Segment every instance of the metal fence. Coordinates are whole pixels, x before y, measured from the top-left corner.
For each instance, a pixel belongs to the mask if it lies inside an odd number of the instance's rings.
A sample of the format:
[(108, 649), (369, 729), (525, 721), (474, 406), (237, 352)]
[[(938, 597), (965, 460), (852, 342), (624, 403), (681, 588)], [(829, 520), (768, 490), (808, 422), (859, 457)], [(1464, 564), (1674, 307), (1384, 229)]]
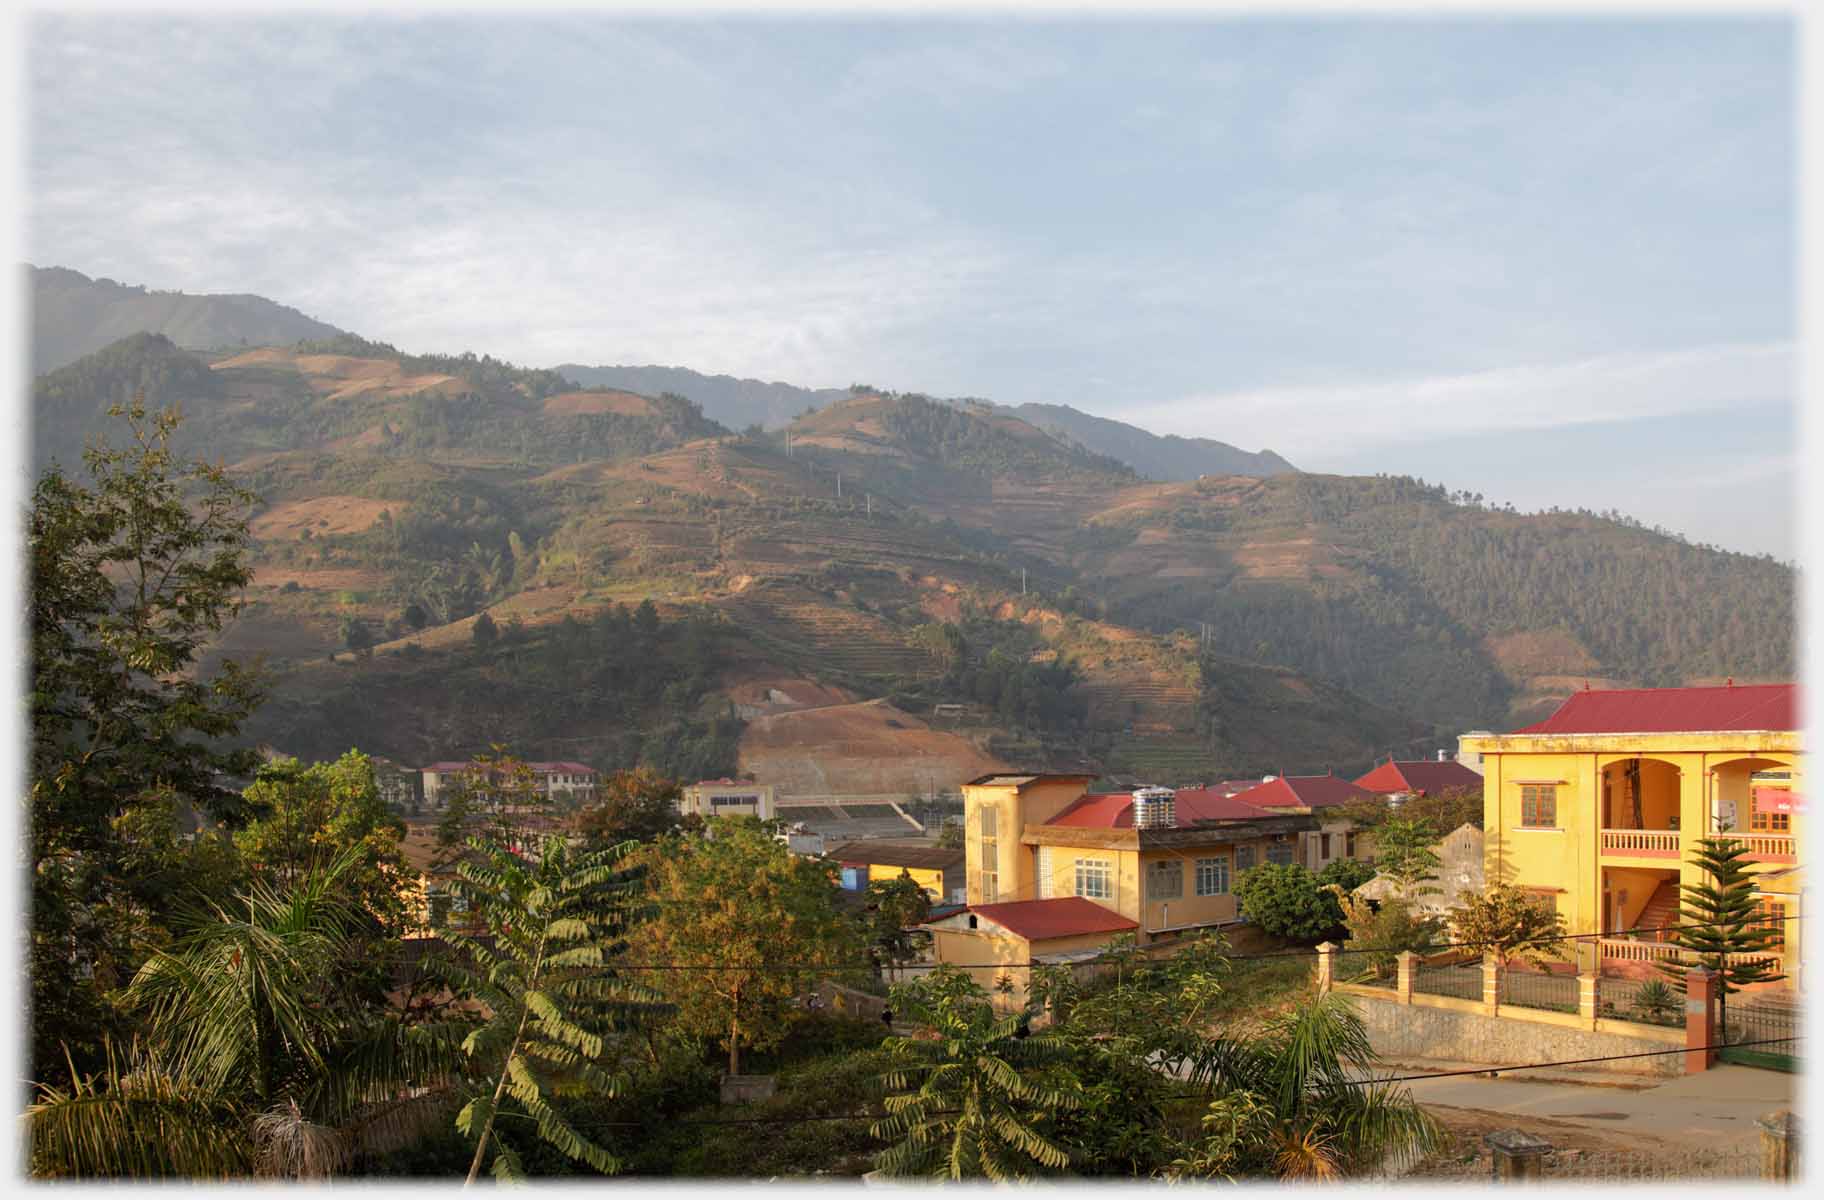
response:
[[(1722, 1040), (1727, 1043), (1754, 1042), (1768, 1042), (1774, 1039), (1793, 1038), (1800, 1035), (1802, 1022), (1798, 1009), (1785, 1004), (1758, 1003), (1737, 997), (1724, 1004)], [(1771, 1052), (1796, 1056), (1798, 1043), (1786, 1043), (1756, 1047)]]
[(1333, 969), (1335, 982), (1393, 990), (1397, 988), (1397, 964), (1391, 954), (1383, 951), (1343, 951), (1335, 955)]
[(1540, 1176), (1541, 1180), (1611, 1180), (1626, 1181), (1715, 1179), (1738, 1180), (1762, 1178), (1762, 1156), (1758, 1148), (1693, 1149), (1682, 1153), (1640, 1150), (1556, 1150), (1544, 1156), (1541, 1162)]
[(1498, 999), (1500, 1004), (1571, 1013), (1578, 1012), (1578, 982), (1575, 976), (1526, 971), (1510, 970), (1502, 972)]
[(1463, 964), (1416, 965), (1413, 975), (1413, 990), (1415, 994), (1440, 995), (1475, 1001), (1483, 999), (1483, 973), (1479, 963)]

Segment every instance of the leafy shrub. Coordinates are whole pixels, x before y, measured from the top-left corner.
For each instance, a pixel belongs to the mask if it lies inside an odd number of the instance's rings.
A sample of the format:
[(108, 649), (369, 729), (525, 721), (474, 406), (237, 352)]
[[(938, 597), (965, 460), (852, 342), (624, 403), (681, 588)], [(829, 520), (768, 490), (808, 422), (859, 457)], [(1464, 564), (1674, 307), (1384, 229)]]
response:
[(1237, 899), (1250, 921), (1269, 934), (1297, 941), (1313, 942), (1335, 934), (1343, 924), (1343, 911), (1335, 894), (1320, 885), (1316, 876), (1298, 864), (1265, 863), (1242, 873), (1235, 887)]

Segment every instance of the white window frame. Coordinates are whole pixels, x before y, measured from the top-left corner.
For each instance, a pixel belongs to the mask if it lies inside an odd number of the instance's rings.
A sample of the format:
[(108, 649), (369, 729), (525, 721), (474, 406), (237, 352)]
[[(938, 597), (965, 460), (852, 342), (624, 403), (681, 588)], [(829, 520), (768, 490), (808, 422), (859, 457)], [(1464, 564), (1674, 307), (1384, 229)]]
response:
[[(1080, 897), (1094, 899), (1109, 899), (1113, 898), (1114, 868), (1113, 860), (1105, 858), (1078, 858), (1074, 865), (1074, 894)], [(1100, 891), (1091, 885), (1099, 884)]]

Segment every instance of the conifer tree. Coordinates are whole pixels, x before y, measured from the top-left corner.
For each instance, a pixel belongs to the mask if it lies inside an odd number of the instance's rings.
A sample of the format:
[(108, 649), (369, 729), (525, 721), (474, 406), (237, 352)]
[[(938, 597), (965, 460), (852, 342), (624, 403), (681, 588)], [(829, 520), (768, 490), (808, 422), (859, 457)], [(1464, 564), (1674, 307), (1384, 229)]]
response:
[(1784, 977), (1767, 958), (1758, 956), (1772, 947), (1774, 932), (1759, 924), (1753, 875), (1746, 866), (1747, 845), (1727, 834), (1702, 838), (1693, 860), (1705, 871), (1702, 883), (1684, 884), (1680, 927), (1671, 933), (1672, 940), (1691, 953), (1685, 960), (1658, 964), (1679, 992), (1685, 989), (1685, 975), (1693, 959), (1714, 973), (1717, 979), (1718, 1033), (1726, 1030), (1726, 997), (1750, 984), (1775, 981)]

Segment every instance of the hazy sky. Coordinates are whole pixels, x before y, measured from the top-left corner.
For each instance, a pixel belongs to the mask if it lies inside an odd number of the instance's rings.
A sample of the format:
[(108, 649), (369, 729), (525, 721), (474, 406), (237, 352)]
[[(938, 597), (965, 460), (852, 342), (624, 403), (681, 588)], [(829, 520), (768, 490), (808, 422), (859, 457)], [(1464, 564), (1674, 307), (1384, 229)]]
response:
[(28, 259), (156, 288), (256, 292), (405, 350), (478, 350), (524, 363), (658, 363), (828, 387), (859, 381), (935, 394), (1066, 403), (1153, 429), (1275, 449), (1304, 469), (1412, 473), (1523, 506), (1614, 508), (1735, 549), (1795, 556), (1795, 44), (1787, 18), (970, 20), (696, 19), (149, 19), (118, 13), (36, 18), (28, 30)]

